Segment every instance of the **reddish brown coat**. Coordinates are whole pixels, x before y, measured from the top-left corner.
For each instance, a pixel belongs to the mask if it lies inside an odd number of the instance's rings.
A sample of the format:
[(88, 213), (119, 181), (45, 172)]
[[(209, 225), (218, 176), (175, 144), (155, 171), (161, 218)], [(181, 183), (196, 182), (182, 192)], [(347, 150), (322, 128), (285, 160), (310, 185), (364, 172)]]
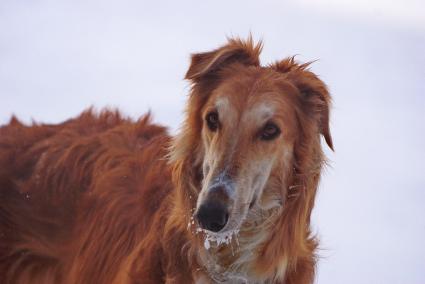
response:
[(163, 127), (151, 123), (148, 115), (135, 122), (116, 112), (106, 110), (97, 115), (88, 110), (76, 118), (57, 125), (23, 125), (14, 117), (8, 125), (0, 127), (0, 283), (193, 283), (198, 276), (204, 273), (202, 264), (198, 263), (197, 252), (202, 246), (202, 240), (188, 229), (200, 183), (199, 166), (202, 122), (201, 113), (211, 92), (226, 74), (263, 72), (275, 73), (269, 80), (282, 80), (295, 94), (288, 102), (296, 117), (291, 133), (294, 144), (293, 167), (285, 174), (295, 187), (296, 193), (283, 187), (280, 192), (287, 200), (284, 210), (273, 228), (265, 245), (259, 249), (254, 271), (263, 277), (272, 279), (284, 258), (288, 263), (284, 284), (312, 283), (314, 275), (316, 241), (310, 230), (310, 217), (324, 159), (321, 149), (319, 135), (323, 134), (329, 146), (333, 147), (329, 129), (329, 108), (330, 98), (325, 86), (315, 75), (291, 58), (267, 67), (260, 67), (258, 58), (261, 47), (253, 45), (252, 41), (230, 40), (228, 44), (212, 52), (194, 55), (186, 78), (192, 81), (193, 87), (188, 103), (186, 120), (179, 136), (172, 140)]

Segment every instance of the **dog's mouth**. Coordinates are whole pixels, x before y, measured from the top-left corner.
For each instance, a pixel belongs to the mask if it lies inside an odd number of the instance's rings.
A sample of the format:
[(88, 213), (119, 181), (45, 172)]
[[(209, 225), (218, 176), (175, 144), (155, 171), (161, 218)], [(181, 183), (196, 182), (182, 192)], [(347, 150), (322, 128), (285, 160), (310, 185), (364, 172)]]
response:
[(253, 209), (257, 201), (257, 196), (255, 193), (250, 202), (240, 203), (241, 204), (230, 202), (231, 203), (214, 200), (207, 200), (200, 205), (193, 216), (197, 222), (198, 227), (202, 230), (209, 231), (212, 233), (226, 233), (226, 232), (239, 229), (249, 211)]
[(250, 211), (254, 208), (258, 200), (258, 193), (256, 190), (252, 193), (251, 198), (247, 200), (243, 200), (241, 194), (248, 194), (252, 189), (239, 190), (234, 181), (227, 175), (224, 172), (211, 180), (206, 182), (209, 186), (204, 188), (198, 199), (196, 211), (193, 216), (197, 226), (196, 231), (205, 234), (205, 239), (210, 243), (214, 243), (218, 245), (227, 244), (233, 236), (237, 234), (241, 228)]
[(224, 246), (230, 246), (233, 248), (239, 247), (239, 232), (244, 231), (243, 227), (245, 223), (251, 224), (251, 220), (247, 219), (259, 214), (257, 213), (250, 214), (259, 209), (259, 191), (254, 191), (251, 199), (245, 202), (232, 199), (227, 202), (208, 199), (204, 200), (202, 204), (197, 209), (195, 214), (193, 215), (196, 226), (196, 233), (201, 234), (203, 245), (206, 250), (215, 249)]
[(239, 232), (239, 229), (227, 230), (222, 231), (218, 232), (213, 232), (206, 230), (202, 229), (198, 229), (196, 233), (203, 233), (204, 235), (204, 246), (206, 250), (209, 250), (212, 246), (217, 247), (219, 247), (223, 245), (230, 245), (234, 239), (237, 240)]

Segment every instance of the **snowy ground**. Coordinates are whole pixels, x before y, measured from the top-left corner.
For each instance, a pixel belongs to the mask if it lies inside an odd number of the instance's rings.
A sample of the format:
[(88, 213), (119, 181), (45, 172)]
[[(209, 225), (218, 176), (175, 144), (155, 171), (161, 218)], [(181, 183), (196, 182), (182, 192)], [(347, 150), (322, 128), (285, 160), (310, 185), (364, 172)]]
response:
[(425, 4), (415, 0), (399, 1), (361, 1), (306, 0), (298, 1), (228, 1), (169, 1), (153, 5), (134, 0), (106, 1), (25, 1), (1, 0), (0, 5), (0, 123), (6, 123), (13, 112), (25, 121), (58, 122), (75, 115), (92, 104), (97, 107), (116, 106), (135, 118), (151, 108), (156, 121), (170, 126), (174, 132), (182, 119), (182, 111), (188, 86), (182, 79), (187, 67), (190, 52), (210, 50), (223, 43), (227, 34), (245, 36), (251, 31), (255, 38), (263, 38), (265, 45), (261, 60), (266, 63), (297, 53), (302, 61), (320, 59), (312, 67), (330, 87), (334, 100), (332, 128), (336, 153), (328, 153), (331, 163), (323, 179), (314, 214), (314, 227), (323, 241), (317, 284), (344, 284), (380, 283), (425, 284), (425, 177), (422, 162), (425, 158), (425, 16)]

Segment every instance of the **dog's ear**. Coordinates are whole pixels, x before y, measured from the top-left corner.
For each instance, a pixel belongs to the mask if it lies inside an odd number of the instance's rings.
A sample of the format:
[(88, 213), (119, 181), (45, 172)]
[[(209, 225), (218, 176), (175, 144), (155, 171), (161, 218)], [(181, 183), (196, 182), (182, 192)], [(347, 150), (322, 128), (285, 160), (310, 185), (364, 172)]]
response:
[(333, 143), (330, 131), (329, 121), (331, 98), (327, 88), (323, 81), (318, 78), (319, 77), (307, 69), (311, 63), (298, 64), (293, 57), (282, 60), (271, 67), (282, 73), (286, 74), (287, 78), (299, 91), (301, 96), (300, 99), (302, 108), (307, 115), (312, 116), (317, 121), (320, 133), (323, 135), (328, 146), (334, 151)]
[(229, 39), (227, 44), (213, 51), (209, 52), (193, 54), (191, 57), (191, 64), (184, 78), (196, 82), (199, 80), (208, 76), (213, 76), (218, 71), (224, 67), (237, 62), (246, 65), (252, 65), (259, 66), (259, 57), (262, 47), (262, 43), (254, 44), (251, 36), (245, 41), (238, 39)]

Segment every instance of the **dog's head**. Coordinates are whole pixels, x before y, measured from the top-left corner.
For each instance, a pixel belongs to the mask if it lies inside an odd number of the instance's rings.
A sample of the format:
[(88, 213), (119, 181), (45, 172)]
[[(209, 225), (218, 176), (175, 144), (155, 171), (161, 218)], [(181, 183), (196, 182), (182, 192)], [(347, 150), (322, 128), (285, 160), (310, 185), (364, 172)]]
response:
[(291, 174), (296, 170), (299, 156), (309, 151), (305, 139), (313, 140), (320, 145), (320, 134), (323, 135), (328, 145), (332, 148), (332, 142), (328, 124), (330, 98), (325, 85), (317, 76), (307, 70), (308, 64), (300, 65), (290, 58), (265, 67), (260, 66), (259, 61), (260, 45), (254, 45), (251, 39), (245, 42), (232, 38), (227, 45), (207, 53), (194, 54), (186, 78), (192, 82), (192, 90), (189, 101), (186, 122), (174, 145), (173, 160), (185, 160), (178, 169), (187, 173), (191, 182), (183, 186), (186, 193), (180, 192), (180, 196), (187, 204), (195, 209), (193, 213), (198, 223), (203, 229), (214, 232), (223, 232), (238, 230), (250, 209), (254, 207), (264, 209), (285, 205)]

